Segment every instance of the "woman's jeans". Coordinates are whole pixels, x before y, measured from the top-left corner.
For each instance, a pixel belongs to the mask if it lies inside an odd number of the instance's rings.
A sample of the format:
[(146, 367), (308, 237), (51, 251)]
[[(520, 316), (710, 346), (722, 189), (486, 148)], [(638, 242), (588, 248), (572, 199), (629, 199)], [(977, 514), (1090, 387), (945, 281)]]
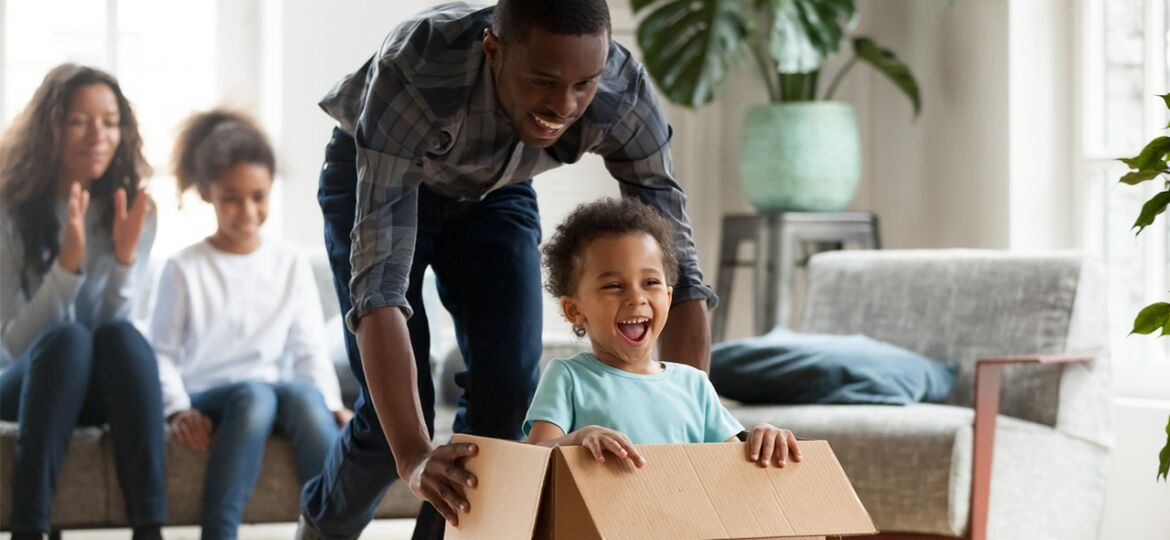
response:
[(219, 386), (191, 395), (192, 406), (210, 418), (215, 426), (206, 476), (204, 480), (202, 530), (202, 539), (234, 539), (245, 508), (258, 478), (268, 438), (274, 428), (291, 439), (294, 451), (298, 481), (302, 484), (320, 472), (329, 448), (337, 434), (338, 427), (320, 392), (309, 383), (300, 381), (273, 383), (246, 381)]
[(14, 459), (11, 530), (22, 532), (50, 532), (50, 506), (56, 490), (56, 481), (75, 427), (110, 424), (117, 476), (125, 501), (128, 520), (133, 527), (164, 524), (167, 518), (166, 504), (162, 407), (157, 362), (152, 349), (132, 324), (122, 321), (100, 325), (94, 331), (74, 322), (57, 325), (40, 337), (12, 366), (0, 374), (0, 419), (19, 423)]

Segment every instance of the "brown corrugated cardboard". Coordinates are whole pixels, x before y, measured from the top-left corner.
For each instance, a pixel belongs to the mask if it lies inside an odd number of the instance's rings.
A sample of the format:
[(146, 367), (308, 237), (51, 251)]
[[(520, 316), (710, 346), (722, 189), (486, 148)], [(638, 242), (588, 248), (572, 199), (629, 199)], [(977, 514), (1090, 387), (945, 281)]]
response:
[(790, 462), (786, 468), (762, 468), (746, 459), (745, 443), (726, 443), (637, 446), (648, 465), (640, 470), (611, 458), (599, 465), (583, 447), (545, 448), (494, 439), (457, 435), (454, 440), (479, 444), (479, 453), (465, 464), (480, 480), (478, 488), (467, 490), (471, 513), (460, 515), (460, 527), (447, 527), (447, 539), (577, 540), (582, 539), (686, 540), (797, 538), (873, 534), (877, 532), (826, 441), (801, 441), (802, 463)]

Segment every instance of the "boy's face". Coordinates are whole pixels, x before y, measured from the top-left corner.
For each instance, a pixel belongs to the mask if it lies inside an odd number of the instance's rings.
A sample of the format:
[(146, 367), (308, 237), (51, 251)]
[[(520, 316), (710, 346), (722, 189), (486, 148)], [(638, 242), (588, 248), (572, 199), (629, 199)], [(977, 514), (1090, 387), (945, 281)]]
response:
[(661, 248), (651, 235), (643, 233), (632, 233), (598, 238), (589, 243), (582, 256), (574, 295), (560, 298), (564, 315), (570, 322), (584, 326), (590, 338), (595, 355), (609, 365), (631, 372), (653, 372), (652, 347), (666, 322), (673, 291), (667, 283)]
[(526, 40), (504, 46), (492, 32), (485, 32), (484, 51), (491, 66), (499, 102), (508, 114), (519, 137), (525, 144), (540, 148), (551, 146), (567, 129), (583, 115), (593, 99), (608, 55), (609, 37), (606, 32), (576, 36), (555, 34), (539, 28), (530, 28)]

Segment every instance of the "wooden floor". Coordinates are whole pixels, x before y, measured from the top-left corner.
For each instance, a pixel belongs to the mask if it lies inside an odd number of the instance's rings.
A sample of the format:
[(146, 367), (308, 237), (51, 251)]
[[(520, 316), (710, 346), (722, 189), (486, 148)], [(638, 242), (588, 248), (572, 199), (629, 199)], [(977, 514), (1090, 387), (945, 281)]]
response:
[[(414, 524), (414, 520), (380, 520), (372, 523), (365, 531), (363, 537), (381, 540), (409, 540)], [(293, 536), (296, 528), (295, 523), (281, 524), (249, 525), (242, 526), (239, 533), (239, 540), (290, 540)], [(101, 530), (69, 530), (62, 533), (62, 540), (127, 540), (129, 531), (124, 529), (103, 529)], [(199, 540), (199, 527), (168, 527), (163, 530), (164, 540)], [(0, 532), (0, 540), (10, 540), (10, 534)]]

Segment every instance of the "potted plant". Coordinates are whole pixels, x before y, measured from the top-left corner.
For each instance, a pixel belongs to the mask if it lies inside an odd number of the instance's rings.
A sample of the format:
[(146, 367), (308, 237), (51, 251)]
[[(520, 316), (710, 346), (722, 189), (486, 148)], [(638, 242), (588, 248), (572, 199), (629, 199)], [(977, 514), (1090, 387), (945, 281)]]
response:
[[(1162, 182), (1162, 190), (1144, 204), (1133, 226), (1136, 230), (1135, 235), (1139, 235), (1145, 227), (1152, 225), (1158, 215), (1164, 213), (1170, 202), (1170, 137), (1159, 136), (1148, 143), (1136, 157), (1119, 159), (1130, 169), (1120, 180), (1123, 184), (1140, 185), (1147, 181), (1156, 180)], [(1148, 335), (1160, 330), (1160, 336), (1170, 335), (1170, 302), (1156, 302), (1142, 309), (1136, 317), (1131, 333)], [(1167, 442), (1159, 455), (1159, 467), (1155, 477), (1165, 480), (1170, 472), (1170, 418), (1166, 425)], [(1160, 96), (1170, 109), (1170, 93)]]
[(765, 83), (770, 103), (752, 107), (746, 115), (741, 156), (741, 178), (748, 198), (759, 211), (838, 211), (851, 201), (860, 178), (860, 145), (853, 109), (847, 104), (830, 101), (843, 78), (858, 61), (871, 65), (896, 85), (911, 102), (916, 116), (922, 107), (918, 86), (909, 69), (892, 53), (864, 37), (852, 37), (852, 56), (835, 75), (822, 95), (818, 91), (825, 60), (836, 52), (854, 24), (857, 9), (855, 0), (630, 0), (635, 14), (650, 9), (637, 25), (637, 38), (648, 71), (668, 100), (695, 109), (712, 101), (746, 51)]

